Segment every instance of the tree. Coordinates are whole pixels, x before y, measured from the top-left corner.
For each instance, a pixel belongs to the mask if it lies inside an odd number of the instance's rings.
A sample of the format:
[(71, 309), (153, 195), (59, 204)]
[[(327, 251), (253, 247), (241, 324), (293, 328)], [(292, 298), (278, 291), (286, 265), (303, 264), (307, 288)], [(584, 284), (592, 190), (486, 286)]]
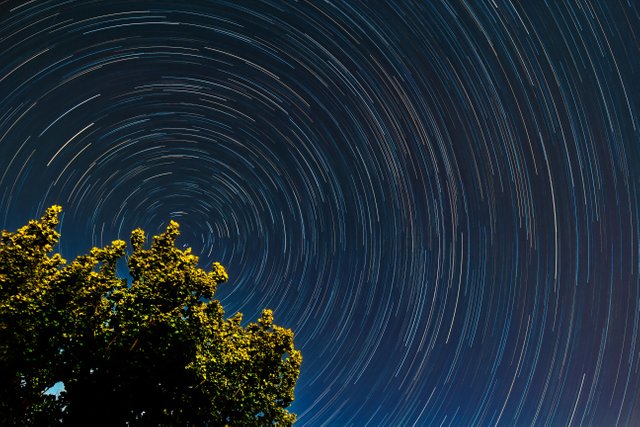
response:
[[(293, 347), (293, 331), (274, 325), (271, 311), (265, 309), (258, 321), (243, 327), (241, 313), (226, 319), (220, 301), (213, 299), (217, 286), (228, 279), (225, 269), (216, 262), (208, 273), (198, 267), (198, 257), (174, 246), (180, 227), (172, 220), (164, 233), (154, 237), (149, 248), (145, 248), (145, 234), (140, 228), (131, 233), (131, 252), (127, 258), (131, 281), (116, 276), (116, 263), (125, 256), (126, 244), (119, 240), (104, 248), (96, 248), (69, 263), (52, 251), (60, 236), (56, 229), (61, 208), (54, 205), (39, 221), (33, 220), (16, 232), (3, 231), (0, 240), (0, 420), (8, 425), (102, 424), (107, 425), (291, 425), (296, 417), (285, 409), (293, 402), (293, 391), (300, 369), (301, 353)], [(46, 391), (60, 382), (65, 388), (57, 397)]]

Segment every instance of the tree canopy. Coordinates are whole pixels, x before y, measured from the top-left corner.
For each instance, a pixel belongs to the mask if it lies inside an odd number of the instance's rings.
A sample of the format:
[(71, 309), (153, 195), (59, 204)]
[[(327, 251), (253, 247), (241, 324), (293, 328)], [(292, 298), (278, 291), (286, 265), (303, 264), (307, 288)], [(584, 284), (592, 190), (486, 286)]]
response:
[[(56, 229), (61, 208), (53, 205), (40, 220), (33, 220), (15, 232), (2, 231), (0, 239), (0, 421), (10, 425), (101, 424), (112, 425), (291, 425), (296, 417), (286, 409), (294, 399), (293, 390), (299, 374), (302, 354), (294, 348), (292, 331), (273, 324), (272, 311), (264, 310), (257, 322), (243, 327), (240, 312), (227, 318), (219, 301), (214, 298), (217, 286), (229, 278), (220, 263), (214, 263), (210, 272), (198, 267), (198, 257), (175, 246), (180, 226), (172, 220), (164, 232), (154, 237), (149, 247), (145, 248), (146, 234), (138, 228), (131, 233), (131, 247), (128, 254), (125, 242), (120, 240), (68, 262), (53, 250), (60, 236)], [(126, 257), (131, 279), (117, 277), (116, 263)], [(57, 383), (65, 388), (57, 396), (47, 392)]]

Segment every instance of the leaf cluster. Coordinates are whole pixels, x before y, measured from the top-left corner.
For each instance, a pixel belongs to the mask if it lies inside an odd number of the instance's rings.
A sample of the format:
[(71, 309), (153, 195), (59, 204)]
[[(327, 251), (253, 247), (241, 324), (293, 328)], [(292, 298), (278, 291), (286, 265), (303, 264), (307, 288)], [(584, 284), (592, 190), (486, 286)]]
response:
[[(209, 272), (198, 267), (198, 257), (175, 246), (180, 226), (172, 221), (164, 232), (153, 238), (150, 247), (145, 248), (146, 234), (138, 228), (131, 233), (131, 252), (127, 260), (131, 281), (116, 276), (116, 265), (126, 254), (126, 243), (119, 240), (68, 262), (52, 251), (60, 236), (56, 229), (61, 208), (53, 205), (42, 217), (13, 232), (2, 231), (0, 239), (0, 418), (8, 425), (35, 425), (82, 424), (99, 416), (101, 425), (291, 425), (296, 417), (285, 409), (293, 402), (293, 390), (300, 370), (301, 354), (294, 348), (292, 331), (273, 324), (272, 311), (265, 310), (257, 323), (242, 327), (240, 313), (227, 319), (219, 301), (214, 299), (217, 286), (228, 279), (225, 269), (215, 262)], [(45, 392), (60, 381), (65, 389), (56, 397)]]

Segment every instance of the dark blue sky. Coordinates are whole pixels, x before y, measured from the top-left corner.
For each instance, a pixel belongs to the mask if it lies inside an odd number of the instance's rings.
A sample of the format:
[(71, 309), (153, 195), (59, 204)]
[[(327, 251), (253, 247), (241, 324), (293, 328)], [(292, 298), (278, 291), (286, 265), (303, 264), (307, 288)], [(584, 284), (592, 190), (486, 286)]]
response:
[(54, 203), (64, 206), (60, 251), (68, 257), (128, 235), (136, 226), (157, 233), (173, 218), (182, 225), (181, 244), (192, 246), (206, 269), (217, 259), (227, 267), (232, 279), (218, 291), (229, 315), (239, 310), (253, 320), (264, 307), (274, 308), (277, 323), (294, 329), (304, 360), (293, 407), (301, 425), (624, 425), (640, 419), (640, 239), (639, 206), (640, 17), (635, 1), (356, 2), (286, 1), (0, 1), (0, 228), (15, 229)]

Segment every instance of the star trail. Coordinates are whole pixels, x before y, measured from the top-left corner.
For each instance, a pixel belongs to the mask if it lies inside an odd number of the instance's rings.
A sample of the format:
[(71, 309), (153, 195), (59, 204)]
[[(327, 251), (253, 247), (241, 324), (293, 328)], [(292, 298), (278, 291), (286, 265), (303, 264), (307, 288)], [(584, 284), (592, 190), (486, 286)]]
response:
[(549, 425), (637, 425), (640, 421), (640, 205), (638, 189), (640, 174), (640, 5), (634, 1), (344, 1), (34, 1), (0, 1), (0, 229), (15, 229), (54, 203), (64, 206), (60, 250), (67, 258), (127, 236), (137, 226), (156, 234), (173, 218), (181, 224), (181, 245), (193, 247), (205, 269), (217, 260), (227, 267), (231, 280), (217, 291), (228, 315), (240, 311), (253, 320), (265, 306), (273, 309), (277, 323), (293, 329), (304, 359), (292, 410), (304, 426)]

